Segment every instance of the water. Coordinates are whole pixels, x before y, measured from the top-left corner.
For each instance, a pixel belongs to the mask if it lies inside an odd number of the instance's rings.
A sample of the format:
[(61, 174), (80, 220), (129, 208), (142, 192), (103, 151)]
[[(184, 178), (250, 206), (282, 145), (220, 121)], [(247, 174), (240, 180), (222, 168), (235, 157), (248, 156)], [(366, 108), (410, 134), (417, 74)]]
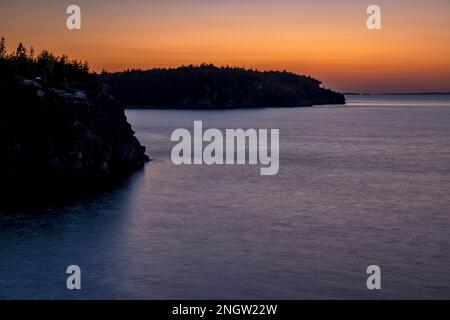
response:
[[(14, 299), (21, 298), (74, 298), (213, 299), (241, 298), (270, 299), (360, 298), (365, 299), (394, 298), (450, 298), (450, 215), (450, 96), (413, 96), (350, 96), (348, 106), (327, 106), (318, 108), (239, 110), (225, 111), (129, 110), (126, 115), (154, 160), (113, 190), (69, 203), (44, 208), (0, 211), (0, 298)], [(231, 128), (280, 128), (280, 172), (277, 176), (261, 177), (258, 166), (174, 166), (170, 159), (170, 134), (176, 128), (192, 128), (194, 120), (203, 120), (204, 127)], [(82, 268), (82, 291), (66, 290), (66, 267), (73, 263)], [(366, 267), (373, 264), (382, 267), (382, 291), (366, 290)]]

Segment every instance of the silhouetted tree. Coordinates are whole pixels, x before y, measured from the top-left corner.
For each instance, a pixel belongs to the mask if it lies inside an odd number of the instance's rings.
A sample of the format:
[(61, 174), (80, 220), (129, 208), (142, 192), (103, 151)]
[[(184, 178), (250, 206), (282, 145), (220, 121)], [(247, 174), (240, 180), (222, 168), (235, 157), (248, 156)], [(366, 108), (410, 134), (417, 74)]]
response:
[(25, 58), (27, 57), (27, 53), (26, 49), (23, 45), (22, 42), (20, 42), (16, 50), (16, 57), (19, 58)]
[(29, 58), (32, 60), (34, 60), (35, 56), (35, 51), (33, 46), (31, 46), (30, 49), (29, 54)]
[(35, 50), (32, 46), (28, 53), (23, 44), (19, 43), (18, 47), (13, 53), (8, 55), (5, 47), (5, 39), (1, 37), (0, 44), (0, 53), (2, 58), (0, 65), (0, 81), (5, 80), (6, 82), (11, 81), (16, 77), (30, 79), (37, 77), (42, 77), (45, 85), (69, 90), (72, 89), (95, 89), (98, 85), (97, 74), (89, 72), (89, 67), (87, 62), (83, 63), (81, 61), (71, 60), (65, 55), (60, 56), (56, 56), (45, 50), (36, 55)]
[(1, 37), (0, 42), (0, 58), (4, 58), (6, 55), (6, 49), (5, 38), (3, 37)]

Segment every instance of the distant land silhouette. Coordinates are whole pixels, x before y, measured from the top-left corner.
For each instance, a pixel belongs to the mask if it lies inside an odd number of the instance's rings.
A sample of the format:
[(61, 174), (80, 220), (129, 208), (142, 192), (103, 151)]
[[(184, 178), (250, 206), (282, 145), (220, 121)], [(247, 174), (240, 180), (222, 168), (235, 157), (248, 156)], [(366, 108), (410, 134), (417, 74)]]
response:
[(342, 93), (345, 95), (450, 95), (450, 92), (417, 92), (403, 93), (399, 92), (391, 93), (359, 93), (351, 92)]
[(137, 108), (205, 108), (209, 109), (222, 108), (263, 107), (299, 107), (329, 104), (345, 104), (345, 97), (341, 94), (322, 87), (322, 83), (314, 78), (288, 72), (270, 71), (261, 72), (256, 70), (234, 67), (217, 67), (211, 64), (202, 64), (166, 69), (134, 70), (112, 73), (103, 72), (99, 77), (105, 82), (109, 84), (112, 95), (127, 106)]

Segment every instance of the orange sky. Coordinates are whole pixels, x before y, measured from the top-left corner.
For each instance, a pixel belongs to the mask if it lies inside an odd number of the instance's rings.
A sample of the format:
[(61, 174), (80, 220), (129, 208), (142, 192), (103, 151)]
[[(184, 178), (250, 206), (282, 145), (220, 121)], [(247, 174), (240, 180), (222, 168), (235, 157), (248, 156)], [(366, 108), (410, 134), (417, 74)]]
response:
[[(450, 0), (417, 0), (375, 1), (345, 0), (338, 1), (266, 0), (180, 0), (153, 1), (135, 0), (124, 1), (112, 0), (73, 1), (49, 0), (17, 0), (10, 3), (0, 3), (0, 32), (7, 40), (8, 49), (13, 50), (21, 40), (28, 47), (32, 44), (38, 51), (44, 48), (59, 54), (65, 53), (74, 58), (88, 60), (92, 68), (97, 71), (104, 69), (111, 71), (129, 68), (144, 68), (177, 66), (182, 64), (213, 63), (219, 65), (235, 65), (263, 69), (287, 70), (313, 76), (323, 81), (327, 87), (346, 92), (411, 92), (450, 91)], [(371, 4), (378, 4), (382, 10), (382, 30), (372, 32), (366, 28), (366, 7)], [(66, 6), (77, 3), (81, 8), (82, 30), (69, 31), (66, 27)]]

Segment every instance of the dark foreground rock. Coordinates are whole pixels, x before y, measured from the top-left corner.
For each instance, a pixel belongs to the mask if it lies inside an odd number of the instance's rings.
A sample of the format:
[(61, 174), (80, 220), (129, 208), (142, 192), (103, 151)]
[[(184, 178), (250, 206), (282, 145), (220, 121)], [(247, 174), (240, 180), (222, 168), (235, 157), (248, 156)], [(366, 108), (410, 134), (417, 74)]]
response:
[(171, 69), (134, 70), (115, 73), (104, 73), (100, 76), (110, 84), (112, 94), (127, 106), (138, 108), (200, 108), (207, 109), (224, 108), (299, 107), (330, 104), (345, 104), (345, 97), (341, 94), (323, 87), (320, 81), (308, 76), (297, 75), (293, 73), (272, 71), (264, 72), (239, 68), (223, 67), (219, 68), (212, 65), (202, 65), (198, 66), (189, 66)]
[(37, 80), (28, 80), (17, 76), (0, 82), (0, 98), (2, 102), (0, 109), (0, 177), (2, 189), (8, 189), (14, 185), (22, 186), (43, 184), (47, 186), (51, 185), (55, 188), (64, 188), (69, 185), (85, 184), (110, 179), (124, 174), (140, 167), (148, 160), (144, 148), (136, 138), (124, 114), (124, 108), (100, 89), (88, 94), (81, 90), (57, 89), (45, 86)]

